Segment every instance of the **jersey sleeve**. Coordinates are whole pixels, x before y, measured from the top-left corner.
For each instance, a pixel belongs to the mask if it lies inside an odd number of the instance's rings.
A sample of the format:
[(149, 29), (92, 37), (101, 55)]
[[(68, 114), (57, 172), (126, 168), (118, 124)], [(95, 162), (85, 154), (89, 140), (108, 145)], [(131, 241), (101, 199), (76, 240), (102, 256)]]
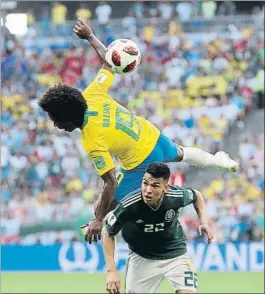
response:
[(110, 236), (114, 236), (118, 234), (125, 222), (126, 217), (125, 216), (125, 208), (121, 205), (123, 204), (119, 204), (115, 209), (107, 214), (104, 220), (104, 225), (109, 235)]
[(182, 191), (183, 195), (182, 202), (180, 206), (180, 207), (184, 207), (190, 204), (192, 204), (196, 202), (197, 198), (197, 196), (194, 190), (189, 188), (185, 188), (177, 185), (174, 185), (175, 188)]
[(183, 202), (182, 207), (184, 207), (190, 204), (192, 204), (196, 202), (197, 198), (197, 196), (194, 190), (187, 188), (182, 188), (183, 192)]
[(90, 153), (89, 151), (89, 156), (95, 167), (97, 171), (97, 172), (100, 176), (104, 174), (115, 167), (114, 161), (113, 160), (109, 152), (107, 151), (91, 151)]
[(93, 81), (90, 84), (85, 90), (83, 93), (83, 95), (86, 99), (86, 96), (88, 96), (96, 92), (105, 93), (105, 95), (108, 91), (114, 80), (114, 74), (107, 70), (102, 68), (103, 69), (100, 69)]

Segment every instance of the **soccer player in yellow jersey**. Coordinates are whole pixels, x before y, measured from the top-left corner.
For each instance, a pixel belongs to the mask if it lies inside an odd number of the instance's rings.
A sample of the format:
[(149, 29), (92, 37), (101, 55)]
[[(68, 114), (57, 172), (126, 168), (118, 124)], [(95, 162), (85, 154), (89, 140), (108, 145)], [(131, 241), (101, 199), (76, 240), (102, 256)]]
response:
[[(222, 151), (213, 155), (197, 148), (179, 146), (160, 133), (154, 125), (142, 117), (135, 116), (127, 109), (121, 105), (108, 95), (108, 91), (114, 79), (114, 75), (105, 59), (106, 48), (94, 35), (91, 28), (78, 19), (74, 31), (80, 38), (88, 40), (101, 58), (104, 64), (90, 85), (82, 93), (76, 88), (66, 85), (58, 85), (50, 88), (40, 100), (39, 104), (42, 109), (47, 112), (50, 118), (58, 128), (71, 132), (77, 128), (81, 129), (81, 134), (83, 146), (89, 157), (92, 161), (98, 173), (104, 181), (104, 187), (95, 205), (95, 218), (88, 226), (86, 238), (89, 242), (96, 241), (100, 238), (103, 220), (108, 211), (113, 208), (116, 202), (121, 200), (125, 195), (134, 190), (141, 184), (142, 177), (147, 166), (153, 162), (172, 162), (183, 161), (192, 165), (202, 167), (214, 166), (229, 171), (234, 171), (238, 170), (238, 164)], [(122, 168), (116, 174), (112, 155), (117, 156)]]

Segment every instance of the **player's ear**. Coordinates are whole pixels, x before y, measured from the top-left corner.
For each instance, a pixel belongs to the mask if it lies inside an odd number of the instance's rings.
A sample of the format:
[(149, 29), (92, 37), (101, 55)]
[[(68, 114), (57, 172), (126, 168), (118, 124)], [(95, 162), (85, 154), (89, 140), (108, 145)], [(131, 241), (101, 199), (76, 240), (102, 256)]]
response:
[(165, 183), (165, 193), (167, 193), (169, 185), (168, 183), (169, 182)]

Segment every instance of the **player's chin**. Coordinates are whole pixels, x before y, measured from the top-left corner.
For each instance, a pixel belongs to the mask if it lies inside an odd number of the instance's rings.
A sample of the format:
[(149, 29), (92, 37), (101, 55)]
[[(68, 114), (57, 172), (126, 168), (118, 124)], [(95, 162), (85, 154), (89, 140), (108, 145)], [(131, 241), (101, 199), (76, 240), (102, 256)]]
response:
[(144, 196), (143, 198), (145, 203), (150, 204), (152, 204), (153, 200), (153, 198), (152, 197), (148, 197)]
[(72, 132), (76, 129), (78, 128), (76, 127), (69, 127), (62, 129), (67, 132)]

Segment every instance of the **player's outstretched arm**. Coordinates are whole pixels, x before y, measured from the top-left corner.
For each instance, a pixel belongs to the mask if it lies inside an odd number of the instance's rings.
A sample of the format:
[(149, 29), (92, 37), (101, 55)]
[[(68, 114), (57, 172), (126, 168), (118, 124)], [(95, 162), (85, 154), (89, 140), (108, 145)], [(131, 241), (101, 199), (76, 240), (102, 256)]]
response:
[(193, 189), (193, 190), (196, 194), (197, 198), (193, 205), (199, 218), (200, 224), (198, 228), (200, 236), (204, 231), (207, 235), (208, 239), (208, 243), (211, 243), (214, 237), (213, 236), (212, 231), (209, 225), (208, 224), (206, 213), (204, 200), (202, 194), (197, 190)]
[(99, 196), (95, 204), (94, 210), (95, 214), (97, 220), (103, 221), (104, 218), (108, 212), (117, 186), (117, 181), (115, 175), (115, 169), (112, 169), (107, 172), (100, 177), (104, 180), (104, 185), (102, 193)]
[(92, 30), (90, 26), (89, 25), (84, 23), (81, 19), (78, 19), (75, 26), (73, 30), (76, 35), (80, 38), (83, 39), (88, 40), (91, 45), (95, 50), (103, 62), (104, 64), (103, 68), (105, 68), (112, 72), (113, 74), (113, 72), (110, 67), (105, 58), (105, 57), (107, 50), (106, 46), (94, 35)]
[(106, 229), (104, 227), (103, 232), (103, 249), (106, 265), (107, 276), (106, 279), (106, 288), (109, 293), (120, 293), (120, 280), (118, 275), (117, 272), (114, 259), (115, 249), (115, 241), (114, 237), (109, 236), (109, 235)]
[(107, 172), (101, 176), (104, 182), (104, 187), (102, 192), (99, 196), (94, 206), (95, 218), (94, 220), (81, 226), (82, 229), (87, 228), (85, 236), (85, 241), (89, 242), (90, 244), (95, 241), (96, 242), (101, 239), (101, 232), (103, 225), (103, 220), (106, 215), (111, 208), (114, 209), (114, 207), (110, 207), (113, 205), (116, 206), (115, 202), (112, 203), (113, 197), (117, 186), (117, 182), (115, 176), (115, 169), (111, 169), (111, 170)]

